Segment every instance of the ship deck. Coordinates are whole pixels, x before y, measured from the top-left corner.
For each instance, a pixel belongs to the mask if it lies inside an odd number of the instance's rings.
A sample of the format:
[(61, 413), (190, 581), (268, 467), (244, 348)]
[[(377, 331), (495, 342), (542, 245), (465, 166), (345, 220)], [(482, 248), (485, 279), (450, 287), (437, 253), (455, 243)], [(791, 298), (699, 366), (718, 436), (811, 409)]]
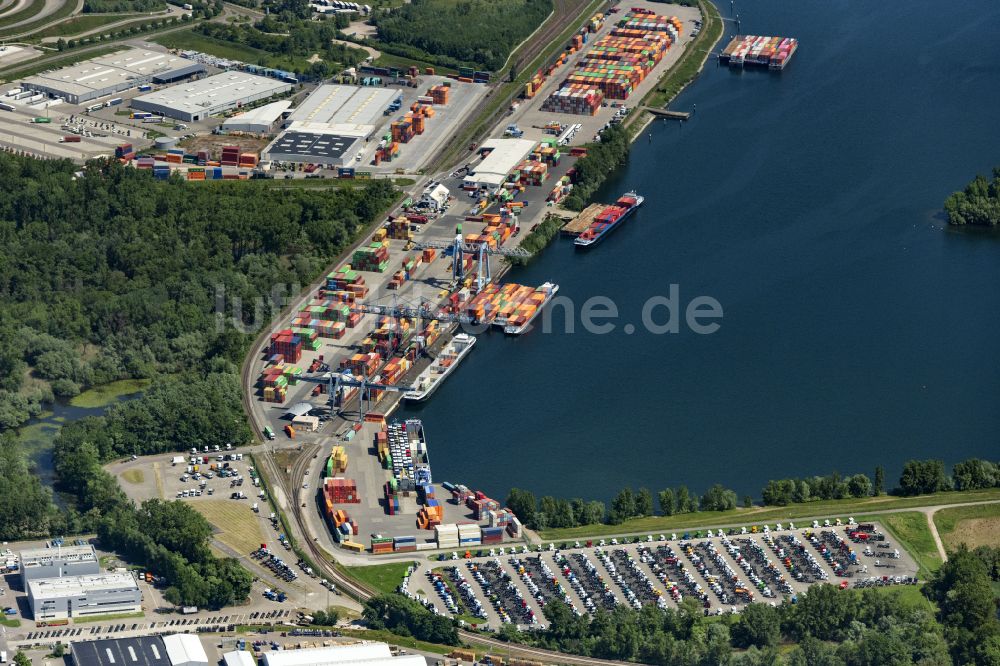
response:
[(597, 204), (592, 204), (588, 206), (574, 218), (565, 224), (561, 229), (562, 233), (576, 236), (586, 230), (601, 211), (608, 206), (608, 204)]

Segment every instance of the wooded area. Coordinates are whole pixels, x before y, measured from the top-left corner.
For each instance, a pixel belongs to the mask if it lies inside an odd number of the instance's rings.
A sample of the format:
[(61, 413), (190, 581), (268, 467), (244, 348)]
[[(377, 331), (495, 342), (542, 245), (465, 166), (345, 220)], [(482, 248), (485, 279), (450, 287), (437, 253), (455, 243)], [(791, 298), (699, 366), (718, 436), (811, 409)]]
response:
[(981, 175), (977, 175), (962, 191), (956, 192), (949, 196), (945, 202), (944, 207), (948, 217), (949, 224), (956, 225), (966, 225), (995, 227), (1000, 224), (1000, 167), (994, 167), (992, 174), (992, 181)]
[(553, 9), (552, 0), (510, 0), (506, 2), (490, 2), (486, 0), (414, 0), (388, 13), (376, 15), (374, 22), (378, 30), (378, 40), (373, 46), (398, 55), (424, 60), (451, 67), (472, 66), (493, 71), (501, 70), (512, 50), (544, 22)]

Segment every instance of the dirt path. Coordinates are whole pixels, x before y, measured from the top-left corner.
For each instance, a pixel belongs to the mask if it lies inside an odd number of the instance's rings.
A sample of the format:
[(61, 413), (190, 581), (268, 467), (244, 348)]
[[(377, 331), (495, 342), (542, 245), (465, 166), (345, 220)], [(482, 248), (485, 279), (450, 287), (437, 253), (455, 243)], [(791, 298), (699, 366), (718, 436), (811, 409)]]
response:
[(373, 61), (381, 56), (381, 52), (371, 47), (344, 40), (332, 39), (332, 43), (354, 48), (359, 48), (365, 50), (369, 55)]

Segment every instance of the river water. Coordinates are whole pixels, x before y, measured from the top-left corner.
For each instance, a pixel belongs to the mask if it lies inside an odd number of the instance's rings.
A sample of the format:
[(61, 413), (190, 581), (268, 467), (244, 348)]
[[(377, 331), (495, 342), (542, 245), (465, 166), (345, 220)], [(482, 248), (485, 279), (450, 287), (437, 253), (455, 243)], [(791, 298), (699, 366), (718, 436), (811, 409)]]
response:
[[(697, 111), (689, 123), (658, 122), (636, 143), (628, 166), (613, 176), (595, 200), (610, 201), (630, 187), (647, 196), (645, 207), (600, 246), (583, 255), (559, 239), (528, 267), (511, 271), (506, 279), (531, 285), (554, 279), (578, 307), (595, 294), (611, 297), (622, 315), (614, 333), (531, 333), (517, 339), (489, 333), (425, 407), (395, 413), (424, 419), (436, 481), (464, 482), (502, 498), (512, 485), (558, 496), (607, 499), (626, 484), (657, 489), (684, 483), (699, 493), (715, 481), (756, 497), (767, 479), (795, 475), (866, 472), (884, 463), (890, 484), (909, 457), (938, 457), (952, 463), (968, 456), (996, 456), (1000, 443), (1000, 236), (948, 229), (940, 208), (948, 194), (1000, 162), (1000, 5), (989, 1), (881, 3), (763, 0), (737, 3), (744, 33), (796, 36), (801, 47), (785, 72), (732, 72), (710, 60), (703, 74), (671, 107)], [(642, 330), (639, 313), (648, 297), (667, 293), (677, 283), (682, 306), (699, 294), (716, 298), (725, 310), (718, 333), (655, 335)], [(638, 326), (631, 336), (623, 331), (626, 321)]]

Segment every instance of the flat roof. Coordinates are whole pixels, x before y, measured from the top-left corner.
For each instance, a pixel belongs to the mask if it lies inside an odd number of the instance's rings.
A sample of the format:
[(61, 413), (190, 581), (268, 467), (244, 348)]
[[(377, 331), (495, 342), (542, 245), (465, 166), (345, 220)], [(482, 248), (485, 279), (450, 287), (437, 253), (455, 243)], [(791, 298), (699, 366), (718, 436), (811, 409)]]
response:
[(257, 666), (257, 661), (249, 651), (232, 651), (223, 654), (223, 658), (224, 666)]
[(248, 111), (237, 114), (225, 120), (222, 126), (231, 125), (238, 125), (251, 123), (256, 124), (263, 124), (270, 125), (277, 121), (282, 115), (286, 111), (291, 107), (291, 101), (287, 100), (279, 100)]
[(506, 138), (508, 139), (493, 139), (483, 143), (482, 148), (492, 148), (492, 152), (484, 158), (480, 164), (474, 167), (472, 172), (464, 180), (479, 182), (501, 184), (523, 158), (528, 155), (535, 146), (535, 141), (523, 139)]
[(327, 84), (318, 87), (290, 116), (290, 121), (333, 125), (338, 124), (375, 125), (383, 118), (385, 110), (394, 99), (402, 94), (399, 90), (379, 87), (367, 87), (333, 84)]
[(83, 595), (89, 592), (130, 589), (137, 589), (137, 583), (130, 573), (107, 573), (105, 574), (92, 574), (76, 576), (68, 576), (28, 581), (28, 587), (32, 597), (37, 600), (41, 599), (58, 598)]
[(91, 641), (71, 641), (71, 650), (75, 666), (172, 666), (160, 636), (143, 636), (128, 638), (106, 639)]
[(288, 130), (279, 135), (264, 151), (269, 154), (276, 153), (308, 157), (320, 157), (332, 159), (337, 159), (343, 156), (359, 139), (358, 137), (316, 132), (301, 132), (293, 130)]
[(148, 80), (155, 75), (160, 75), (187, 67), (191, 62), (172, 54), (135, 48), (130, 48), (125, 50), (86, 60), (66, 67), (32, 76), (24, 79), (24, 84), (34, 84), (54, 89), (67, 94), (79, 95), (102, 90), (138, 79)]
[(170, 662), (175, 665), (194, 662), (208, 664), (208, 658), (200, 639), (194, 634), (175, 634), (162, 637)]
[(361, 643), (355, 644), (325, 647), (264, 652), (264, 662), (266, 666), (317, 666), (323, 664), (337, 664), (362, 660), (383, 659), (391, 659), (392, 655), (387, 643)]
[(30, 566), (50, 562), (54, 560), (67, 561), (94, 561), (98, 560), (94, 546), (89, 544), (82, 546), (74, 545), (57, 547), (29, 549), (20, 551), (22, 565)]
[(199, 80), (178, 84), (137, 97), (133, 100), (162, 106), (172, 109), (192, 113), (210, 110), (217, 107), (231, 104), (253, 95), (264, 96), (277, 93), (290, 89), (291, 84), (271, 78), (254, 75), (236, 71), (228, 71)]

